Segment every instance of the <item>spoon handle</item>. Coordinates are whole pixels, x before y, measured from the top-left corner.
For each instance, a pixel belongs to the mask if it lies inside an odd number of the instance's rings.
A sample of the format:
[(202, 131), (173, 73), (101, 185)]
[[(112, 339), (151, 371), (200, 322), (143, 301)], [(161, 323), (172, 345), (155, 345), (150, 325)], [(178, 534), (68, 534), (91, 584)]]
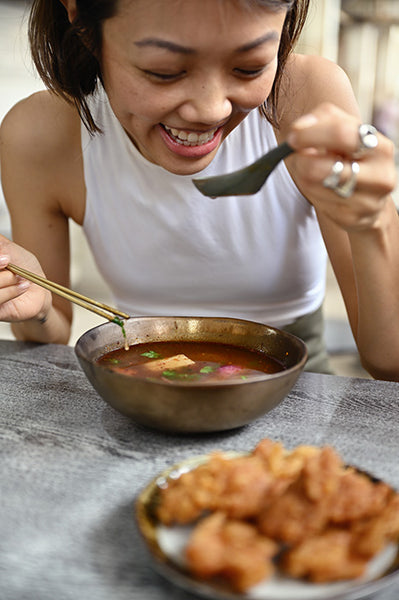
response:
[(277, 165), (281, 160), (285, 158), (289, 155), (295, 151), (287, 142), (284, 142), (279, 145), (265, 154), (252, 164), (248, 168), (256, 170), (261, 167), (265, 171), (269, 174)]

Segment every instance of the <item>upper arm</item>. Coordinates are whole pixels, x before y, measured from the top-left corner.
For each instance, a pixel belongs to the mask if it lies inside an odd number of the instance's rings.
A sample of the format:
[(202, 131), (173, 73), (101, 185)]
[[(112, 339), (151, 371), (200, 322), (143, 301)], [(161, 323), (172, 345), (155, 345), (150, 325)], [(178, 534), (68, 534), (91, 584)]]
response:
[(325, 58), (318, 56), (293, 54), (287, 63), (287, 68), (282, 81), (279, 105), (282, 117), (281, 124), (281, 130), (278, 135), (284, 137), (288, 131), (293, 121), (301, 116), (310, 112), (317, 106), (325, 102), (334, 104), (349, 113), (359, 117), (359, 110), (352, 86), (346, 73), (339, 65)]
[[(74, 214), (74, 205), (71, 199), (76, 197), (80, 185), (81, 167), (77, 143), (78, 122), (72, 108), (63, 101), (46, 92), (40, 92), (18, 103), (5, 117), (0, 130), (0, 143), (1, 175), (4, 194), (10, 215), (13, 241), (32, 252), (38, 259), (47, 277), (65, 286), (69, 286), (69, 249), (68, 218)], [(58, 297), (53, 299), (55, 305), (70, 319), (72, 311), (70, 303)]]
[[(317, 56), (293, 55), (290, 61), (286, 79), (283, 84), (282, 101), (284, 118), (283, 125), (279, 135), (283, 139), (290, 128), (291, 123), (301, 116), (310, 112), (317, 106), (326, 102), (334, 104), (346, 112), (360, 118), (357, 102), (348, 76), (338, 65), (326, 59)], [(318, 218), (321, 230), (331, 263), (341, 290), (348, 312), (351, 317), (351, 325), (356, 330), (356, 288), (350, 244), (348, 234), (318, 211)], [(291, 175), (296, 179), (295, 172), (291, 171)]]

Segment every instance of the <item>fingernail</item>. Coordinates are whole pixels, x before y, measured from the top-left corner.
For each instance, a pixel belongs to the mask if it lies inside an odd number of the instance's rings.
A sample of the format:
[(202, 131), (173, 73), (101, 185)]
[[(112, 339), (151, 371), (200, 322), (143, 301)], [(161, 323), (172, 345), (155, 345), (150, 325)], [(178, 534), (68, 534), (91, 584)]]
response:
[(312, 114), (307, 114), (305, 115), (304, 115), (298, 119), (293, 123), (293, 127), (296, 129), (304, 129), (308, 127), (312, 126), (316, 124), (318, 120), (316, 116)]
[(7, 266), (10, 260), (10, 258), (9, 257), (5, 255), (1, 255), (0, 258), (0, 268)]

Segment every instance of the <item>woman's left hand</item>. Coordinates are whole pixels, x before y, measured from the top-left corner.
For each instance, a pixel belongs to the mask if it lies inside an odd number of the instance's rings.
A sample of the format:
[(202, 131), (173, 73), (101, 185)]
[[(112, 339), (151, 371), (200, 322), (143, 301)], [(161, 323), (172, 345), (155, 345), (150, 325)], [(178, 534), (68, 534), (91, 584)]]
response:
[(324, 103), (293, 123), (287, 140), (297, 152), (290, 158), (293, 176), (300, 190), (314, 206), (318, 213), (322, 214), (348, 233), (372, 228), (377, 224), (389, 198), (396, 185), (396, 171), (394, 157), (394, 143), (376, 130), (374, 139), (365, 139), (375, 143), (374, 147), (364, 148), (359, 129), (361, 124), (357, 118), (345, 112), (333, 104)]

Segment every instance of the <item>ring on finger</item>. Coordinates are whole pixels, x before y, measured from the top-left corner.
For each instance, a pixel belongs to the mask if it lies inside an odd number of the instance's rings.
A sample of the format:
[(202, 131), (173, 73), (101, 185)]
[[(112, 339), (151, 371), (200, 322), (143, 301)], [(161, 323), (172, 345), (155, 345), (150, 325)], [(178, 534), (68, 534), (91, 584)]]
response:
[(324, 187), (330, 189), (335, 190), (338, 185), (340, 181), (341, 175), (344, 169), (344, 165), (342, 161), (338, 160), (333, 165), (330, 174), (325, 177), (322, 183)]
[(352, 194), (356, 186), (358, 173), (360, 169), (359, 164), (355, 161), (351, 163), (351, 173), (349, 179), (342, 183), (340, 183), (341, 175), (344, 169), (344, 165), (342, 161), (337, 161), (333, 164), (331, 172), (323, 181), (323, 186), (334, 191), (338, 195), (343, 198), (349, 198)]
[(356, 186), (357, 180), (357, 176), (359, 172), (360, 168), (357, 162), (353, 161), (351, 164), (351, 174), (348, 180), (342, 184), (335, 187), (334, 190), (336, 194), (343, 198), (349, 198), (352, 194)]
[(373, 126), (369, 124), (361, 124), (358, 129), (359, 144), (356, 152), (354, 156), (356, 158), (362, 156), (366, 151), (371, 150), (377, 147), (378, 143), (377, 133), (377, 129)]

